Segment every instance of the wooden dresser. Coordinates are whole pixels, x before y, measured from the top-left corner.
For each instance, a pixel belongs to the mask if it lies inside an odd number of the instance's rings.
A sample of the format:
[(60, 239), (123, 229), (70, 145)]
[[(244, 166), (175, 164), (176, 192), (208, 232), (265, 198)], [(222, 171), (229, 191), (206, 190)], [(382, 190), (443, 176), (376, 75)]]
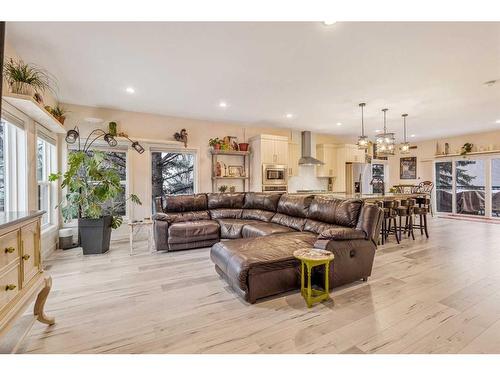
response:
[(42, 211), (30, 211), (28, 212), (12, 212), (0, 213), (0, 337), (8, 330), (16, 318), (22, 314), (27, 306), (36, 297), (33, 319), (50, 325), (54, 324), (54, 319), (47, 317), (43, 311), (45, 302), (50, 291), (52, 279), (43, 273), (41, 258), (40, 230)]

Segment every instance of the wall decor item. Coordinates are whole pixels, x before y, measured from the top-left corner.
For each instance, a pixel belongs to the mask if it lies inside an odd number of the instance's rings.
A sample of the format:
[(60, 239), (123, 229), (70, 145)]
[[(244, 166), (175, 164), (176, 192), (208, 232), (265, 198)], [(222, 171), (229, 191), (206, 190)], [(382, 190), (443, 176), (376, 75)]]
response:
[(232, 193), (236, 192), (236, 187), (234, 186), (230, 186), (229, 191)]
[(464, 156), (468, 153), (472, 152), (473, 146), (473, 144), (471, 143), (466, 143), (462, 146), (461, 150), (460, 155)]
[(445, 150), (444, 152), (446, 155), (450, 153), (450, 148), (449, 143), (445, 143)]
[(228, 166), (228, 175), (232, 177), (244, 177), (243, 167), (241, 166), (236, 166), (232, 165), (234, 166)]
[(183, 142), (185, 147), (187, 147), (188, 138), (188, 134), (186, 130), (187, 129), (183, 129), (179, 132), (176, 132), (174, 135), (174, 139), (179, 142)]
[(402, 157), (404, 158), (400, 158), (400, 179), (416, 179), (417, 177), (417, 158), (415, 157)]

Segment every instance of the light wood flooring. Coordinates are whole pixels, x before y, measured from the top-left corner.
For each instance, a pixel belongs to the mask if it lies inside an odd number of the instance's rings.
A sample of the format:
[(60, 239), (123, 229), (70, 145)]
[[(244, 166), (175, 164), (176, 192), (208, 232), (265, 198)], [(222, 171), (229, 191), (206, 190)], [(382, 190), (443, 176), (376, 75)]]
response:
[(53, 289), (47, 301), (46, 312), (56, 318), (56, 325), (51, 327), (36, 323), (18, 351), (26, 353), (500, 353), (500, 226), (493, 224), (435, 218), (430, 221), (430, 240), (416, 233), (416, 240), (406, 239), (399, 246), (393, 241), (377, 249), (372, 278), (366, 283), (357, 283), (332, 291), (333, 299), (308, 309), (298, 291), (249, 305), (237, 297), (217, 275), (209, 258), (209, 249), (150, 254), (143, 243), (134, 256), (129, 256), (128, 243), (114, 244), (107, 255), (84, 257), (79, 250), (58, 251), (44, 264), (53, 278)]

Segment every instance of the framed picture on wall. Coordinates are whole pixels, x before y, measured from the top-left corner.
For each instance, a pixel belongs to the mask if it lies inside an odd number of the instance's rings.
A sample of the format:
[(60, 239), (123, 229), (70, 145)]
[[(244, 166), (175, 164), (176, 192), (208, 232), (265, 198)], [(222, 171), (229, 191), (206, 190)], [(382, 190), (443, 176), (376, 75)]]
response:
[(417, 158), (415, 157), (403, 157), (401, 158), (400, 159), (400, 179), (416, 179), (417, 177)]

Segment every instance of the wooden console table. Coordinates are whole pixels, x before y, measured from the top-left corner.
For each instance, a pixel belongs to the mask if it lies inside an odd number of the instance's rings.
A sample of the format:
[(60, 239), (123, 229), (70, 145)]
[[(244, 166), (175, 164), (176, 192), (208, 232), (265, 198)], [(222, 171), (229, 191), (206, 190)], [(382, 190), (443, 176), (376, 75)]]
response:
[(42, 267), (40, 235), (41, 217), (45, 211), (31, 211), (27, 212), (6, 212), (0, 214), (0, 337), (4, 335), (35, 297), (34, 313), (31, 324), (36, 320), (46, 324), (51, 325), (55, 323), (54, 319), (44, 314), (44, 306), (52, 285), (51, 277), (45, 274)]

